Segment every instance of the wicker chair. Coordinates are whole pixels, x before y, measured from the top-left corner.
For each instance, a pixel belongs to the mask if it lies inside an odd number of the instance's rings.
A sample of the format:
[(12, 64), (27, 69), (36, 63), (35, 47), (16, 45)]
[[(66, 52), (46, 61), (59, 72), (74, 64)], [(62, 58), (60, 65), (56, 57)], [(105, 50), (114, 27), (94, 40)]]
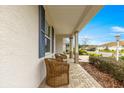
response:
[(52, 58), (48, 58), (46, 59), (45, 60), (46, 68), (47, 72), (46, 81), (47, 84), (52, 87), (56, 87), (64, 85), (68, 85), (69, 83), (69, 64), (61, 62), (56, 62), (58, 61)]
[(56, 55), (55, 53), (55, 58), (60, 62), (67, 62), (67, 56), (65, 54), (61, 54), (57, 53)]

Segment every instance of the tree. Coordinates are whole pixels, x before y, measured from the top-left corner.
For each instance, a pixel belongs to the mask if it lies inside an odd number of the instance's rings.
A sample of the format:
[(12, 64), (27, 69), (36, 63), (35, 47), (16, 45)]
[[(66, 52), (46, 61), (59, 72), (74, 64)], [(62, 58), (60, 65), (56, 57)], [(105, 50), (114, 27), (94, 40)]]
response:
[(83, 47), (84, 48), (86, 48), (87, 47), (90, 40), (91, 39), (86, 36), (82, 37), (81, 39)]

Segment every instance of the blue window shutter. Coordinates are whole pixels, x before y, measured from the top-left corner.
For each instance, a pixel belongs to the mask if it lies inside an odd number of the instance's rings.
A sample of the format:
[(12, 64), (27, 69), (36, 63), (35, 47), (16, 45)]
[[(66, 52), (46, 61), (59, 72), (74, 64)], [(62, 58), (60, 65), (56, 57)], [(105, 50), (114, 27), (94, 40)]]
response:
[(54, 53), (54, 28), (52, 26), (52, 53)]
[(45, 56), (45, 11), (43, 7), (44, 6), (39, 6), (39, 58), (40, 58)]

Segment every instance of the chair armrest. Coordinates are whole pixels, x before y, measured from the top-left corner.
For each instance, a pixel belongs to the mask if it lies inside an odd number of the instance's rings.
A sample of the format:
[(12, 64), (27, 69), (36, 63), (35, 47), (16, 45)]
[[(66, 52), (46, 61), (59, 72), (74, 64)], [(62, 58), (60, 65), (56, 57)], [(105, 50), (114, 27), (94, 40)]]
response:
[(63, 54), (59, 54), (63, 57), (61, 58), (67, 59), (67, 56)]

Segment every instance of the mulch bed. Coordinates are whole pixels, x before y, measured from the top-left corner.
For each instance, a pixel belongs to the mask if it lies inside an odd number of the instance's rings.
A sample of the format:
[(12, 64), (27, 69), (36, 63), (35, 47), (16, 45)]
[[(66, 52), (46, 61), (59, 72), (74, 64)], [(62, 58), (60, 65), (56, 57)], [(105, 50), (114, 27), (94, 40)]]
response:
[(99, 84), (105, 88), (124, 88), (124, 86), (123, 82), (121, 82), (117, 80), (116, 81), (113, 77), (112, 79), (112, 76), (104, 72), (99, 70), (99, 69), (92, 65), (88, 63), (84, 62), (80, 62), (80, 65), (94, 78)]

